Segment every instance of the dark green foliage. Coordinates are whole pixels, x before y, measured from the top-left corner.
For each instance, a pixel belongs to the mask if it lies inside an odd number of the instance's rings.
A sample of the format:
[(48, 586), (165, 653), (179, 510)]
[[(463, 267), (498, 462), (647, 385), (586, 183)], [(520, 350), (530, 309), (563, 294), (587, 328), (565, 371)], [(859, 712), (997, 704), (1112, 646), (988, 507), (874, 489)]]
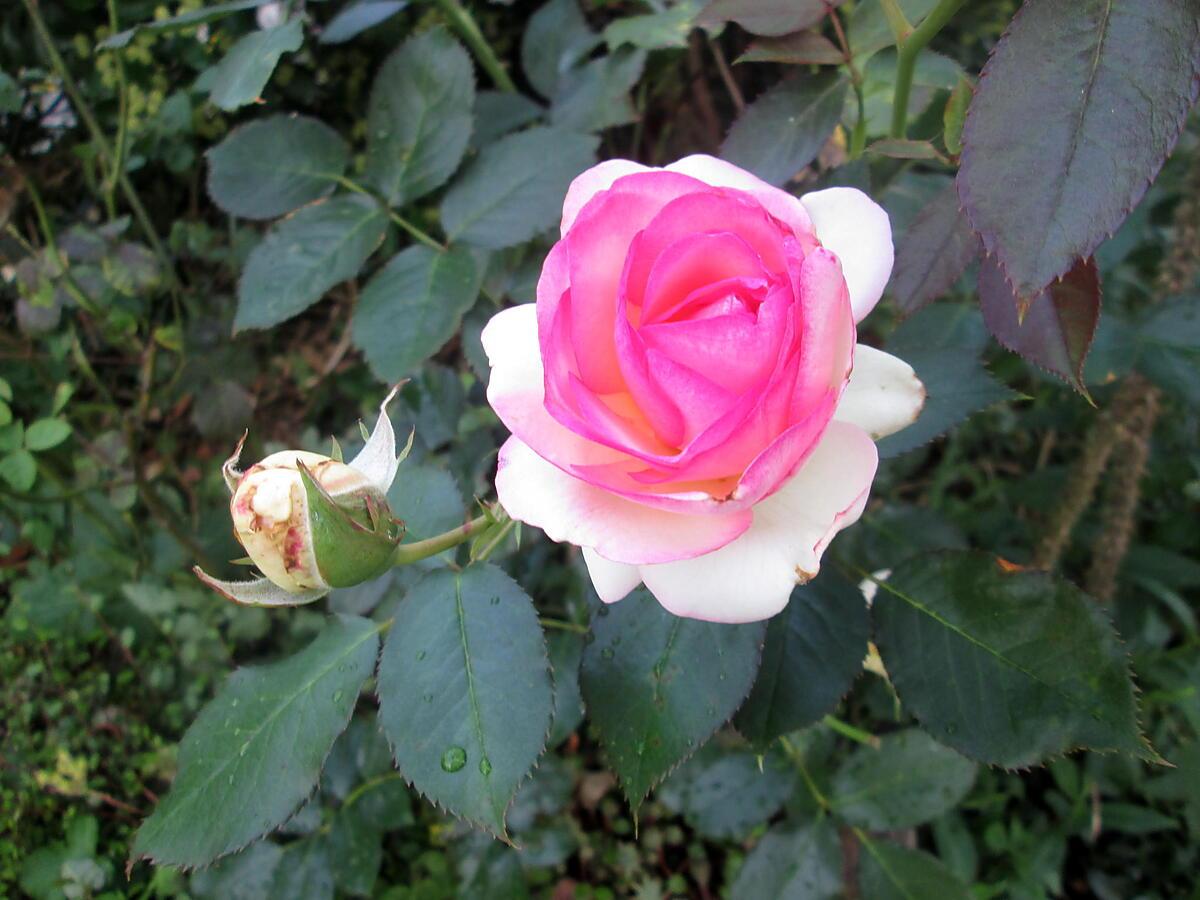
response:
[(399, 770), (416, 789), (436, 803), (500, 836), (508, 834), (504, 816), (519, 783), (526, 777), (544, 747), (553, 711), (551, 686), (544, 644), (531, 603), (517, 585), (495, 567), (476, 565), (460, 573), (440, 571), (427, 576), (401, 602), (382, 656), (379, 675), (380, 721), (390, 741)]
[(648, 792), (678, 764), (691, 755), (734, 713), (749, 691), (758, 668), (765, 631), (764, 623), (730, 626), (678, 618), (666, 612), (648, 592), (641, 589), (614, 606), (601, 608), (591, 627), (594, 640), (585, 648), (580, 683), (587, 715), (633, 809), (637, 811)]
[(1003, 561), (984, 553), (950, 552), (906, 561), (880, 585), (873, 610), (876, 642), (898, 694), (924, 727), (944, 742), (973, 758), (1004, 767), (1028, 766), (1077, 747), (1121, 751), (1152, 760), (1157, 758), (1140, 733), (1127, 659), (1109, 621), (1093, 602), (1070, 584), (1040, 572), (1011, 571)]

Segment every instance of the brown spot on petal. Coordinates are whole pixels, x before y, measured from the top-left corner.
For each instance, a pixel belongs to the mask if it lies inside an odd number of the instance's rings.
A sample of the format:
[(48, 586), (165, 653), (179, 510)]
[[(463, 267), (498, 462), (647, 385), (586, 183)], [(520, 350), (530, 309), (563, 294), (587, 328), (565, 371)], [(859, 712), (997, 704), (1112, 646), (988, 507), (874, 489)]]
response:
[(1010, 561), (1001, 557), (996, 557), (996, 565), (1006, 574), (1012, 574), (1027, 571), (1028, 567)]

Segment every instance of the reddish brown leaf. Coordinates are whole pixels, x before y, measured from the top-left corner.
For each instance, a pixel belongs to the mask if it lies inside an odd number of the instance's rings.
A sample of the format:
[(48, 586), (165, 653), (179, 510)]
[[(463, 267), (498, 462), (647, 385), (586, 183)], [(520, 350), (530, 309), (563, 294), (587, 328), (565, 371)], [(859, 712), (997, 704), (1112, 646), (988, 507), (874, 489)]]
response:
[(1012, 286), (1006, 279), (994, 257), (987, 257), (980, 266), (979, 290), (984, 320), (988, 328), (1001, 344), (1031, 362), (1061, 377), (1087, 397), (1087, 391), (1082, 379), (1083, 366), (1098, 322), (1101, 302), (1101, 287), (1095, 263), (1091, 258), (1079, 261), (1062, 277), (1029, 301), (1023, 320), (1019, 316), (1019, 304)]

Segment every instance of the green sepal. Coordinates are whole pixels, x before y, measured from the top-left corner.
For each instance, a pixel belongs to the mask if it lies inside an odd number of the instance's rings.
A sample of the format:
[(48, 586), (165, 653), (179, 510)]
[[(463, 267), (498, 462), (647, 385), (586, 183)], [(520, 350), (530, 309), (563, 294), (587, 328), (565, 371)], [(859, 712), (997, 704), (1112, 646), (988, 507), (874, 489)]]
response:
[(392, 555), (403, 534), (403, 527), (392, 515), (385, 498), (370, 488), (335, 499), (315, 480), (304, 464), (297, 466), (306, 492), (309, 524), (318, 571), (327, 584), (335, 588), (354, 586), (379, 576), (390, 567)]

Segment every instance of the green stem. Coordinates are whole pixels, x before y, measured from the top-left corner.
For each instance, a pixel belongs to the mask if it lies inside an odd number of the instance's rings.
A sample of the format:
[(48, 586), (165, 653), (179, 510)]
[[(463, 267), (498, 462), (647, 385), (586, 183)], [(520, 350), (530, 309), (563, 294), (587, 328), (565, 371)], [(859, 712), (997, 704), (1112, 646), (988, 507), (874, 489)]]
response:
[(861, 744), (877, 749), (882, 745), (878, 737), (847, 723), (842, 721), (831, 715), (825, 715), (822, 721), (825, 726), (847, 738)]
[(406, 565), (433, 556), (467, 541), (472, 535), (495, 521), (494, 517), (488, 514), (484, 514), (473, 519), (461, 526), (431, 538), (397, 546), (392, 558), (392, 566)]
[[(128, 87), (122, 52), (118, 50), (114, 55), (118, 82), (118, 126), (112, 166), (104, 185), (105, 201), (109, 211), (110, 219), (115, 217), (115, 193), (117, 186), (118, 174), (124, 170), (129, 114)], [(115, 0), (107, 0), (107, 7), (110, 31), (115, 35), (119, 30), (119, 21)]]
[(849, 155), (850, 160), (859, 158), (865, 149), (867, 135), (866, 130), (865, 97), (862, 76), (854, 62), (853, 55), (839, 16), (835, 10), (831, 9), (829, 14), (842, 55), (856, 96), (857, 106), (857, 120), (851, 136)]
[(179, 281), (171, 259), (137, 193), (125, 172), (116, 166), (117, 159), (104, 134), (91, 108), (87, 104), (54, 43), (53, 38), (40, 14), (36, 0), (22, 0), (50, 62), (72, 102), (75, 110), (84, 123), (94, 143), (120, 188), (144, 235), (165, 273), (173, 294), (178, 291)]
[(350, 191), (370, 197), (380, 204), (386, 211), (391, 221), (415, 239), (434, 250), (445, 251), (448, 247), (434, 238), (414, 224), (405, 219), (389, 207), (383, 199), (364, 186), (346, 176), (338, 176), (336, 182)]
[(587, 634), (589, 630), (587, 626), (565, 620), (548, 617), (540, 617), (539, 622), (544, 628), (571, 632), (581, 634)]
[(796, 748), (786, 736), (780, 736), (780, 741), (786, 753), (795, 765), (811, 795), (821, 809), (825, 811), (831, 810), (830, 802), (819, 788), (806, 767), (802, 753)]
[(81, 287), (70, 272), (69, 261), (59, 248), (50, 221), (38, 190), (32, 179), (26, 175), (24, 182), (25, 189), (32, 203), (46, 250), (59, 268), (58, 275), (62, 277), (67, 291), (80, 307), (92, 315), (97, 315), (99, 311), (97, 306)]
[(907, 129), (907, 114), (916, 61), (921, 51), (948, 22), (966, 0), (941, 0), (929, 14), (898, 46), (897, 68), (890, 137), (896, 139), (904, 139)]
[(467, 44), (481, 66), (500, 90), (511, 93), (517, 93), (517, 88), (479, 28), (473, 16), (456, 0), (435, 0), (451, 26)]

